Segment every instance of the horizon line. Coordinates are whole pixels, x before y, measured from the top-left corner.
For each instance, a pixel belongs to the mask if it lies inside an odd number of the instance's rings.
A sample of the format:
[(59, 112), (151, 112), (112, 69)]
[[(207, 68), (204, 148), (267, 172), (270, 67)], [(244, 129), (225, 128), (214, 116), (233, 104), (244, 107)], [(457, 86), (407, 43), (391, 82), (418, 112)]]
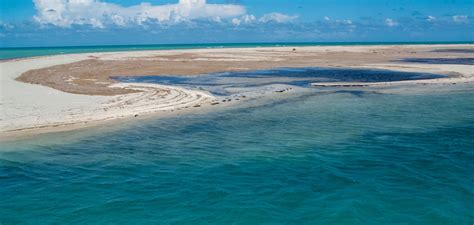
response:
[(472, 41), (333, 41), (297, 42), (212, 42), (190, 43), (179, 43), (157, 44), (122, 44), (88, 45), (71, 45), (49, 46), (24, 46), (4, 47), (0, 47), (1, 50), (33, 49), (52, 48), (83, 48), (106, 47), (119, 47), (142, 46), (144, 47), (149, 46), (182, 46), (205, 45), (209, 46), (230, 45), (228, 46), (237, 45), (254, 45), (258, 44), (267, 45), (283, 45), (290, 46), (294, 44), (304, 45), (333, 44), (337, 45), (338, 44), (344, 45), (345, 44), (351, 44), (355, 45), (360, 44), (372, 44), (376, 45), (391, 44), (406, 44), (410, 45), (425, 44), (474, 44), (474, 40)]

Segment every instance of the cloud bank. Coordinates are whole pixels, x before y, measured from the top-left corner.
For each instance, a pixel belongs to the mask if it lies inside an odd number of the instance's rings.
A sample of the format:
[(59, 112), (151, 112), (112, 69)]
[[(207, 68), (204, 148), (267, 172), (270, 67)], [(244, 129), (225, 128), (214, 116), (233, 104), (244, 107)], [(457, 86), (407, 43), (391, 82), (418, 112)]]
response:
[(261, 22), (265, 23), (269, 22), (284, 23), (290, 22), (298, 18), (296, 17), (298, 16), (291, 16), (279, 13), (270, 13), (262, 16), (259, 20)]
[(467, 23), (469, 21), (469, 17), (465, 15), (456, 15), (452, 17), (454, 22), (459, 23)]
[(198, 19), (210, 19), (217, 21), (224, 19), (233, 18), (244, 15), (246, 11), (245, 7), (239, 5), (229, 4), (209, 4), (204, 0), (181, 0), (176, 4), (158, 5), (154, 5), (147, 3), (126, 7), (116, 4), (104, 2), (99, 0), (34, 0), (35, 7), (37, 11), (37, 15), (33, 18), (41, 24), (49, 24), (61, 27), (69, 27), (73, 25), (90, 25), (97, 28), (103, 28), (110, 24), (119, 26), (136, 25), (140, 25), (150, 21), (161, 23), (173, 23)]

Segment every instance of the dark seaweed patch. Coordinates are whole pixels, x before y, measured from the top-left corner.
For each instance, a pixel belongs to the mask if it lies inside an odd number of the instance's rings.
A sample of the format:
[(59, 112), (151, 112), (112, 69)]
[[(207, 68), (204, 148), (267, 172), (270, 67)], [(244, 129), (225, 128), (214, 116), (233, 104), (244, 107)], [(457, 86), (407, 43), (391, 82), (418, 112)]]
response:
[(406, 58), (399, 61), (405, 62), (416, 63), (435, 64), (449, 64), (468, 65), (474, 65), (474, 58)]
[(474, 49), (437, 49), (430, 52), (448, 53), (474, 53)]

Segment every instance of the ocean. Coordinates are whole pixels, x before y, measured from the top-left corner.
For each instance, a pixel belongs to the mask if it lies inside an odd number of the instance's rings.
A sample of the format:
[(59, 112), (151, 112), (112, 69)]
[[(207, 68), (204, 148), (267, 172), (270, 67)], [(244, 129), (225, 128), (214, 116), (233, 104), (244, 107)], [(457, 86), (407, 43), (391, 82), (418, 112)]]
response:
[(241, 48), (264, 47), (276, 47), (289, 46), (293, 47), (314, 46), (341, 46), (364, 45), (407, 45), (430, 44), (474, 44), (474, 42), (306, 42), (302, 43), (298, 42), (283, 42), (281, 43), (217, 43), (189, 44), (167, 44), (145, 45), (113, 45), (91, 46), (76, 46), (54, 47), (7, 47), (0, 48), (0, 60), (4, 60), (40, 56), (83, 53), (102, 52), (133, 51), (157, 50), (195, 49), (210, 48)]
[(320, 91), (244, 105), (229, 109), (165, 119), (148, 119), (92, 129), (44, 135), (30, 139), (1, 144), (0, 159), (0, 224), (7, 224), (378, 224), (472, 224), (474, 220), (474, 110), (474, 88), (453, 86), (421, 91), (408, 90), (385, 93), (366, 91)]

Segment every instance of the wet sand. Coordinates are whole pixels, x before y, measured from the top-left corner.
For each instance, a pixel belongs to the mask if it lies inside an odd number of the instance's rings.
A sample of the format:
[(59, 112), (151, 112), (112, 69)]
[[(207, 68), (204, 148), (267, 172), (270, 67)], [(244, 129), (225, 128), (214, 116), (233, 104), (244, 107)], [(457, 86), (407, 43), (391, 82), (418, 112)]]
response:
[[(374, 83), (335, 83), (313, 84), (313, 86), (332, 86), (336, 87), (353, 86), (408, 85), (450, 83), (474, 83), (474, 66), (465, 63), (473, 56), (474, 45), (413, 45), (411, 46), (380, 46), (286, 47), (230, 49), (208, 49), (103, 53), (94, 53), (41, 57), (0, 62), (2, 91), (0, 96), (2, 108), (0, 128), (3, 136), (21, 135), (26, 132), (46, 132), (59, 128), (64, 129), (123, 118), (132, 118), (143, 115), (173, 114), (179, 111), (194, 111), (214, 106), (223, 101), (203, 91), (191, 90), (178, 87), (151, 84), (131, 83), (122, 83), (110, 77), (122, 76), (195, 75), (227, 71), (244, 71), (285, 67), (319, 67), (381, 69), (412, 72), (435, 73), (449, 76), (445, 78), (419, 81), (405, 81)], [(262, 94), (277, 93), (288, 88), (276, 86)], [(438, 59), (442, 59), (440, 63), (436, 63)]]

